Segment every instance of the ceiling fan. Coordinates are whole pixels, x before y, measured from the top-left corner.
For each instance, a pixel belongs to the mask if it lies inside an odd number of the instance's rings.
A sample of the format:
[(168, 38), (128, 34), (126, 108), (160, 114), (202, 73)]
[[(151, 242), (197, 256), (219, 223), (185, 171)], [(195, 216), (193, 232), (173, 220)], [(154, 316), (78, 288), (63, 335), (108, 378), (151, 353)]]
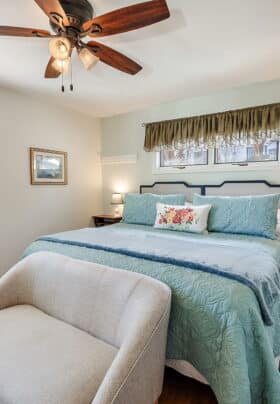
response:
[(43, 38), (50, 38), (49, 48), (51, 56), (45, 72), (45, 78), (56, 78), (68, 71), (73, 50), (76, 49), (79, 56), (85, 68), (89, 71), (99, 60), (104, 63), (123, 72), (134, 75), (138, 73), (142, 68), (141, 66), (124, 55), (103, 44), (92, 40), (86, 43), (82, 40), (88, 36), (95, 38), (107, 36), (126, 32), (138, 29), (156, 23), (165, 19), (169, 18), (170, 14), (166, 0), (153, 0), (122, 8), (94, 18), (94, 11), (92, 6), (88, 0), (34, 0), (37, 4), (49, 18), (51, 27), (55, 34), (51, 34), (49, 31), (33, 28), (27, 28), (4, 26), (0, 26), (0, 36), (32, 37)]

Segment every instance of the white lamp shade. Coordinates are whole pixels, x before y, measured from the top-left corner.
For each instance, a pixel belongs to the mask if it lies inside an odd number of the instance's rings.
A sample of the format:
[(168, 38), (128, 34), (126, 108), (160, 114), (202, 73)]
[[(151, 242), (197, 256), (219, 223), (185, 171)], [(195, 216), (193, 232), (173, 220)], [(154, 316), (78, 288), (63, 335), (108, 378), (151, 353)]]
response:
[(114, 205), (119, 205), (123, 204), (123, 199), (121, 194), (119, 193), (112, 193), (111, 204)]

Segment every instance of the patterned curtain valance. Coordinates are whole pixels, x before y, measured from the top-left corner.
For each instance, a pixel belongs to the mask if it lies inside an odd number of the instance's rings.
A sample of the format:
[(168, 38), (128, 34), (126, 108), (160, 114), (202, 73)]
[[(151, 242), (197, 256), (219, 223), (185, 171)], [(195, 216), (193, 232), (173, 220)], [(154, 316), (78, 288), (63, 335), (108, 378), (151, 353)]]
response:
[(146, 132), (144, 148), (146, 152), (155, 151), (159, 151), (164, 149), (187, 147), (191, 149), (203, 149), (215, 147), (220, 147), (236, 145), (246, 145), (272, 141), (280, 139), (280, 103), (273, 104), (207, 115), (198, 116), (187, 118), (146, 124)]

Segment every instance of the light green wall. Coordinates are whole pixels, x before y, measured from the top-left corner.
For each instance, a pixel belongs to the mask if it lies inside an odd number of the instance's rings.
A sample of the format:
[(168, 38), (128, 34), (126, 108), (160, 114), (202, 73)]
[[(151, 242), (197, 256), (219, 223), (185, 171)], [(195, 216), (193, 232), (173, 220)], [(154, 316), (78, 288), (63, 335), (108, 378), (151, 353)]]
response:
[(182, 180), (192, 183), (218, 183), (227, 179), (265, 179), (275, 182), (280, 182), (280, 173), (278, 169), (270, 170), (248, 171), (244, 168), (241, 172), (190, 173), (166, 175), (152, 175), (153, 154), (144, 152), (143, 148), (145, 131), (141, 123), (212, 113), (258, 105), (272, 103), (280, 101), (280, 80), (256, 84), (241, 88), (190, 99), (186, 99), (154, 106), (148, 109), (108, 118), (102, 119), (102, 156), (107, 157), (131, 154), (138, 154), (137, 164), (103, 165), (104, 210), (108, 212), (111, 210), (110, 203), (110, 196), (112, 191), (118, 191), (125, 192), (138, 191), (139, 185), (145, 183), (149, 184), (157, 180)]

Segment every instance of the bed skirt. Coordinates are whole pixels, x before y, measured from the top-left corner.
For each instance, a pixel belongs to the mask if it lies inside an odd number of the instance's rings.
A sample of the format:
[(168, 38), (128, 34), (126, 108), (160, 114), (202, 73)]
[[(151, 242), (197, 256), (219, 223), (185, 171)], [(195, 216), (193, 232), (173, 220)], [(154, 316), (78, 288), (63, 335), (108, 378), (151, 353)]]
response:
[[(209, 385), (209, 384), (206, 378), (190, 363), (186, 361), (180, 360), (166, 360), (166, 366), (172, 368), (181, 374), (188, 377), (207, 385)], [(276, 365), (280, 372), (280, 356), (279, 356), (275, 358)]]

